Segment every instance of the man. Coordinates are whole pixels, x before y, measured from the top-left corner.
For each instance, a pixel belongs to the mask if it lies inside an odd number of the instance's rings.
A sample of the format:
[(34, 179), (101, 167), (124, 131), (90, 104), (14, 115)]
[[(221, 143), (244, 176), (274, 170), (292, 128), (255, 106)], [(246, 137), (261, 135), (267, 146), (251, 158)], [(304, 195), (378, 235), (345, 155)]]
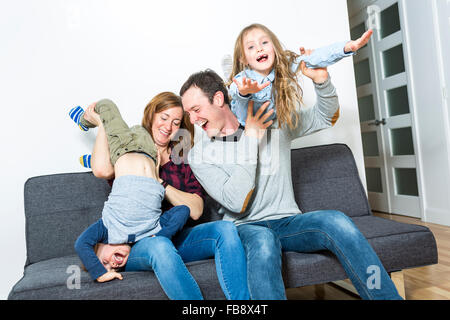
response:
[[(295, 201), (292, 184), (290, 150), (291, 140), (333, 126), (336, 120), (339, 108), (338, 96), (326, 69), (307, 69), (303, 62), (301, 68), (303, 74), (313, 80), (317, 96), (317, 102), (313, 108), (297, 108), (301, 121), (295, 129), (278, 128), (276, 119), (271, 128), (266, 131), (273, 121), (265, 122), (272, 112), (262, 113), (269, 103), (264, 104), (253, 116), (253, 104), (249, 102), (247, 119), (245, 128), (241, 127), (236, 117), (230, 110), (227, 90), (222, 80), (214, 71), (208, 70), (194, 74), (185, 83), (180, 91), (184, 110), (189, 113), (191, 122), (204, 130), (201, 140), (197, 141), (189, 156), (189, 163), (196, 177), (210, 195), (221, 204), (220, 213), (224, 214), (224, 220), (230, 220), (236, 224), (247, 255), (248, 282), (251, 299), (286, 299), (281, 269), (281, 251), (313, 252), (323, 250), (331, 250), (337, 257), (363, 299), (401, 299), (396, 289), (373, 249), (349, 218), (341, 212), (329, 210), (302, 214)], [(366, 285), (369, 275), (368, 268), (374, 266), (380, 269), (381, 288), (370, 288)]]

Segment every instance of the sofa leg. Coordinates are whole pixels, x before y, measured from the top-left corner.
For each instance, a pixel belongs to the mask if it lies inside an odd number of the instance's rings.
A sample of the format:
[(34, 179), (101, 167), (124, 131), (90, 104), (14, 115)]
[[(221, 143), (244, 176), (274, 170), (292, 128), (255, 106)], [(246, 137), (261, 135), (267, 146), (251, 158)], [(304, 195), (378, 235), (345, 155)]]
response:
[[(405, 300), (406, 300), (406, 293), (404, 281), (404, 276), (403, 271), (397, 271), (399, 272), (394, 272), (390, 273), (391, 280), (392, 280), (400, 296)], [(349, 279), (344, 279), (346, 280), (335, 281), (331, 282), (335, 285), (350, 292), (359, 296), (358, 292), (357, 291)]]
[(397, 271), (399, 272), (394, 272), (390, 273), (390, 276), (393, 282), (396, 287), (399, 294), (402, 298), (406, 300), (406, 293), (404, 281), (404, 276), (403, 271)]
[(322, 299), (322, 301), (325, 297), (325, 284), (317, 284), (319, 285), (314, 285), (314, 291), (316, 300), (317, 299)]

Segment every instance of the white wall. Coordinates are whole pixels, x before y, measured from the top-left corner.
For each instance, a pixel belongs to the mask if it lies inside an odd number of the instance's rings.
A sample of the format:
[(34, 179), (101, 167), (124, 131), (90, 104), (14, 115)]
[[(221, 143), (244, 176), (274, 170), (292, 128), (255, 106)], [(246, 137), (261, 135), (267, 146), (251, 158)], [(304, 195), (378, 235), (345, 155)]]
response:
[[(450, 134), (449, 115), (445, 83), (450, 73), (450, 64), (448, 63), (449, 49), (448, 39), (450, 26), (448, 19), (448, 0), (446, 18), (444, 14), (445, 0), (406, 0), (404, 4), (407, 40), (410, 58), (411, 84), (414, 102), (414, 119), (417, 130), (417, 143), (418, 147), (417, 156), (420, 166), (421, 193), (423, 206), (423, 220), (428, 222), (450, 225)], [(421, 21), (420, 26), (416, 21)]]
[[(236, 36), (243, 27), (254, 22), (263, 23), (273, 30), (289, 49), (297, 50), (301, 45), (312, 48), (349, 38), (346, 0), (280, 0), (275, 2), (271, 0), (249, 1), (230, 0), (223, 2), (205, 0), (199, 1), (161, 1), (67, 0), (18, 0), (14, 1), (0, 0), (0, 96), (3, 151), (0, 160), (0, 184), (1, 206), (0, 242), (2, 246), (2, 256), (0, 284), (0, 299), (5, 299), (13, 284), (21, 278), (26, 257), (23, 199), (23, 184), (29, 177), (55, 173), (85, 171), (76, 161), (80, 155), (91, 152), (96, 132), (83, 133), (76, 128), (67, 115), (69, 108), (78, 105), (84, 106), (101, 98), (108, 97), (116, 101), (125, 120), (130, 124), (140, 123), (144, 105), (158, 92), (169, 90), (177, 93), (180, 87), (190, 74), (208, 67), (221, 73), (221, 59), (224, 54), (231, 53)], [(350, 58), (330, 68), (342, 105), (342, 118), (336, 127), (313, 138), (296, 142), (294, 146), (331, 143), (336, 141), (347, 143), (352, 148), (361, 173), (363, 165), (352, 63)], [(313, 100), (312, 88), (306, 80), (305, 101)]]

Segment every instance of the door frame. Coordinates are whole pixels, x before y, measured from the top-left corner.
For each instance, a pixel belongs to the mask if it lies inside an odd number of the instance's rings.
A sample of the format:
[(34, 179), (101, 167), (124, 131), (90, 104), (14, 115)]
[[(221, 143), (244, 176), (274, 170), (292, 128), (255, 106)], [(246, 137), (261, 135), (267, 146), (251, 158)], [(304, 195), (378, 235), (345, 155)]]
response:
[[(405, 212), (410, 216), (424, 219), (424, 211), (421, 169), (421, 158), (418, 146), (417, 131), (417, 124), (415, 120), (415, 111), (416, 103), (413, 92), (414, 84), (411, 71), (412, 67), (408, 42), (409, 36), (407, 18), (405, 13), (404, 0), (379, 0), (372, 1), (350, 19), (350, 29), (364, 22), (367, 30), (369, 23), (379, 22), (379, 18), (370, 20), (366, 9), (370, 6), (376, 6), (378, 14), (385, 9), (396, 3), (398, 4), (401, 33), (397, 32), (383, 39), (383, 45), (387, 48), (396, 47), (388, 44), (402, 43), (403, 49), (403, 55), (405, 67), (405, 72), (385, 79), (382, 73), (382, 49), (376, 50), (374, 42), (379, 39), (379, 27), (374, 25), (374, 34), (367, 47), (363, 48), (354, 58), (356, 63), (369, 57), (370, 73), (371, 71), (371, 83), (358, 87), (358, 97), (372, 94), (374, 99), (374, 110), (376, 119), (386, 118), (387, 109), (385, 101), (386, 97), (385, 91), (390, 82), (397, 83), (402, 80), (406, 82), (409, 102), (409, 114), (410, 120), (407, 121), (412, 131), (413, 144), (415, 151), (413, 156), (400, 156), (404, 158), (396, 161), (401, 166), (395, 166), (401, 168), (405, 165), (410, 167), (414, 164), (416, 171), (418, 191), (418, 197), (404, 196), (395, 194), (394, 168), (392, 168), (392, 172), (388, 172), (392, 156), (389, 148), (390, 142), (385, 140), (390, 138), (389, 125), (381, 127), (370, 128), (367, 122), (361, 123), (361, 132), (377, 132), (379, 152), (379, 157), (364, 157), (366, 168), (376, 167), (381, 169), (383, 189), (383, 194), (368, 191), (369, 201), (372, 207), (376, 207), (381, 211), (398, 214), (404, 214), (394, 203), (402, 202), (407, 208), (410, 201), (415, 201), (412, 211)], [(401, 116), (395, 121), (402, 121)]]

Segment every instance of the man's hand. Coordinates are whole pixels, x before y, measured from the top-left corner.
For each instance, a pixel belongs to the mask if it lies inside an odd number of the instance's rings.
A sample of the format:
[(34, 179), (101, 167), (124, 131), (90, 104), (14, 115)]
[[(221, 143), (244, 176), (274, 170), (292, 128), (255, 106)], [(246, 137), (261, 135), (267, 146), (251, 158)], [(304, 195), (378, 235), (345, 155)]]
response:
[[(325, 82), (328, 78), (328, 73), (327, 68), (320, 68), (312, 69), (307, 67), (305, 62), (303, 60), (300, 65), (300, 69), (304, 75), (313, 80), (315, 83), (320, 84)], [(308, 49), (303, 48), (305, 47), (300, 47), (300, 54), (302, 55), (306, 55), (308, 56), (312, 54), (314, 50)]]
[(249, 94), (253, 94), (258, 92), (270, 85), (270, 81), (267, 82), (261, 85), (256, 81), (243, 77), (242, 80), (242, 85), (238, 80), (234, 79), (233, 80), (233, 81), (236, 85), (240, 94), (243, 96), (245, 96)]
[(344, 53), (354, 52), (356, 53), (359, 49), (365, 46), (369, 41), (373, 33), (373, 29), (370, 29), (364, 33), (359, 39), (352, 41), (347, 42), (347, 43), (344, 48)]
[(266, 130), (273, 122), (272, 120), (265, 122), (273, 113), (275, 111), (272, 109), (263, 115), (262, 114), (266, 108), (270, 105), (270, 101), (265, 102), (257, 111), (253, 116), (253, 109), (254, 101), (250, 100), (248, 104), (247, 119), (246, 118), (245, 133), (248, 136), (255, 137), (260, 140), (264, 135)]
[(111, 270), (96, 279), (98, 283), (99, 281), (100, 283), (104, 282), (107, 282), (113, 280), (117, 278), (117, 279), (122, 280), (123, 278), (123, 276), (119, 273)]

